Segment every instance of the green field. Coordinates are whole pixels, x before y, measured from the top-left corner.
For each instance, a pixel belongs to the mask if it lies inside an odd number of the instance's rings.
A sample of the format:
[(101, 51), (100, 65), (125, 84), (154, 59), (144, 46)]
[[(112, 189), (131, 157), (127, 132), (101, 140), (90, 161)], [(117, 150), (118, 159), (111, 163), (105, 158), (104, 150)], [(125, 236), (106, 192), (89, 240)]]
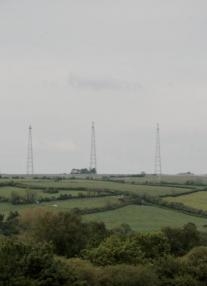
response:
[(70, 210), (74, 208), (78, 208), (82, 209), (87, 208), (98, 208), (106, 206), (108, 204), (120, 204), (118, 197), (105, 197), (101, 198), (90, 198), (78, 199), (74, 199), (62, 201), (56, 201), (48, 203), (41, 204), (41, 206), (48, 207), (54, 207), (58, 210), (60, 211), (65, 210)]
[(26, 190), (23, 188), (19, 188), (13, 187), (7, 186), (9, 187), (0, 187), (0, 195), (1, 197), (10, 198), (12, 192), (18, 192), (18, 194), (23, 195), (25, 194)]
[(107, 190), (127, 192), (138, 194), (143, 195), (141, 194), (146, 194), (154, 196), (171, 195), (171, 194), (184, 193), (190, 192), (190, 189), (188, 188), (169, 187), (163, 186), (140, 185), (129, 184), (125, 183), (112, 182), (96, 180), (62, 180), (57, 182), (53, 180), (27, 180), (23, 181), (19, 181), (23, 184), (25, 184), (32, 188), (33, 187), (41, 189), (46, 187), (57, 188), (61, 189), (62, 188), (76, 189), (81, 188), (91, 189), (98, 190), (102, 190), (106, 189)]
[[(11, 185), (11, 180), (0, 180), (0, 191), (0, 197), (10, 198), (13, 191), (24, 198), (29, 189), (36, 194), (33, 204), (28, 204), (14, 205), (9, 202), (0, 202), (0, 213), (8, 214), (11, 211), (21, 211), (25, 209), (38, 208), (43, 208), (47, 210), (58, 211), (69, 211), (75, 208), (84, 209), (90, 209), (97, 212), (90, 215), (85, 215), (85, 219), (102, 220), (106, 223), (108, 227), (116, 227), (123, 223), (129, 224), (133, 229), (143, 231), (157, 230), (165, 226), (179, 226), (189, 222), (193, 222), (197, 224), (199, 228), (206, 224), (207, 219), (185, 214), (181, 212), (171, 209), (165, 209), (155, 206), (141, 206), (129, 205), (126, 207), (118, 208), (121, 205), (120, 198), (126, 203), (133, 204), (134, 197), (128, 196), (131, 194), (138, 195), (138, 203), (140, 203), (139, 195), (146, 195), (159, 197), (166, 196), (164, 200), (175, 202), (180, 202), (188, 206), (199, 209), (207, 210), (207, 191), (201, 191), (191, 194), (192, 190), (202, 188), (199, 184), (177, 186), (185, 181), (184, 176), (179, 182), (175, 180), (181, 176), (164, 176), (168, 179), (174, 180), (175, 186), (167, 186), (163, 185), (159, 186), (157, 181), (154, 185), (138, 184), (138, 181), (144, 178), (125, 177), (116, 179), (118, 180), (122, 179), (129, 182), (119, 182), (96, 179), (91, 180), (87, 179), (70, 179), (58, 180), (54, 178), (50, 179), (13, 179)], [(102, 209), (108, 206), (109, 210), (112, 205), (117, 207), (117, 210), (101, 212), (100, 207)], [(74, 197), (64, 200), (59, 200), (59, 195), (69, 194)], [(58, 193), (53, 193), (43, 192), (47, 189), (57, 189)], [(52, 200), (48, 202), (41, 202), (41, 198)], [(92, 197), (98, 194), (107, 195), (102, 197)], [(9, 186), (1, 186), (4, 182), (8, 182)], [(140, 199), (146, 204), (147, 198)], [(79, 198), (80, 194), (84, 194), (85, 198)], [(194, 180), (200, 182), (200, 176)], [(170, 195), (176, 195), (179, 194), (181, 195), (176, 197)], [(154, 204), (156, 204), (156, 200), (153, 200)], [(136, 184), (133, 180), (137, 180)]]
[(7, 213), (10, 211), (20, 211), (23, 209), (27, 209), (36, 207), (38, 208), (42, 208), (59, 211), (68, 211), (74, 208), (78, 208), (82, 209), (89, 208), (98, 208), (103, 207), (110, 204), (120, 204), (119, 199), (118, 197), (114, 197), (110, 196), (110, 197), (93, 198), (73, 199), (61, 201), (54, 201), (45, 203), (35, 204), (11, 205), (13, 204), (9, 203), (0, 203), (0, 213)]
[(16, 211), (20, 212), (25, 209), (31, 209), (36, 207), (40, 207), (40, 205), (30, 204), (14, 205), (10, 204), (12, 203), (0, 203), (0, 213), (3, 214), (8, 214), (10, 212)]
[(203, 192), (198, 192), (186, 195), (175, 197), (168, 197), (164, 199), (168, 201), (169, 202), (174, 202), (183, 203), (184, 205), (199, 209), (206, 210), (207, 210), (207, 191), (201, 191)]
[[(180, 184), (185, 185), (188, 181), (194, 182), (195, 186), (196, 185), (204, 184), (207, 185), (207, 176), (189, 175), (185, 174), (183, 175), (162, 175), (161, 177), (161, 181), (176, 184)], [(124, 180), (127, 182), (133, 182), (141, 184), (142, 183), (148, 182), (152, 183), (156, 183), (158, 182), (158, 178), (155, 176), (151, 175), (147, 175), (143, 177), (139, 177), (133, 176), (129, 177), (125, 176), (120, 178), (116, 177), (112, 178), (114, 180), (120, 180), (118, 179)]]
[(196, 224), (198, 228), (204, 230), (204, 225), (207, 225), (207, 219), (188, 215), (173, 210), (163, 209), (158, 207), (144, 206), (138, 206), (132, 205), (134, 206), (129, 206), (119, 209), (111, 211), (94, 214), (85, 215), (84, 218), (87, 220), (92, 220), (102, 221), (106, 223), (107, 227), (112, 228), (120, 226), (123, 223), (129, 224), (133, 230), (142, 231), (155, 231), (167, 226), (175, 227), (182, 226), (187, 223), (191, 222)]
[(61, 190), (57, 192), (59, 193), (47, 193), (40, 189), (22, 188), (13, 187), (7, 186), (9, 187), (0, 187), (0, 195), (1, 197), (10, 198), (12, 192), (18, 193), (20, 196), (24, 196), (28, 190), (33, 190), (31, 191), (35, 192), (37, 200), (41, 198), (44, 198), (57, 197), (62, 194), (62, 195), (65, 194), (70, 195), (74, 197), (78, 197), (80, 193), (86, 193), (86, 191), (70, 190)]

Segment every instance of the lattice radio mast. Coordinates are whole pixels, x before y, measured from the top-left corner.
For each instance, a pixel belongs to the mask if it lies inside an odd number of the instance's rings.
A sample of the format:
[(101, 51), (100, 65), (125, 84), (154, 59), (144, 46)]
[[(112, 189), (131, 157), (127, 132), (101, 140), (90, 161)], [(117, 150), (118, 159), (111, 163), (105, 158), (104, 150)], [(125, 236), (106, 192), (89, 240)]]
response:
[(33, 152), (32, 135), (32, 127), (30, 124), (29, 129), (28, 141), (27, 154), (27, 174), (28, 176), (32, 176), (34, 173), (33, 156)]
[(158, 175), (160, 180), (161, 180), (162, 171), (161, 160), (160, 139), (160, 130), (159, 125), (157, 122), (156, 133), (156, 143), (155, 156), (154, 169), (154, 173), (157, 177)]
[(96, 146), (95, 129), (95, 124), (96, 123), (92, 122), (91, 139), (91, 144), (90, 161), (90, 165), (89, 170), (92, 171), (94, 170), (96, 174), (97, 172), (97, 167), (96, 150)]

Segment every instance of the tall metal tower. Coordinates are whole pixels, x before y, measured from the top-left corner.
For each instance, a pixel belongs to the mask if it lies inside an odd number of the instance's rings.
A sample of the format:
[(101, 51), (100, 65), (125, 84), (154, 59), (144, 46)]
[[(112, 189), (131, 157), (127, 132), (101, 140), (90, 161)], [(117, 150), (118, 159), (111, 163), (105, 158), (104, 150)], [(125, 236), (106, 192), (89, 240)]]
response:
[(162, 169), (161, 162), (161, 158), (160, 141), (160, 130), (159, 125), (157, 122), (156, 131), (156, 142), (155, 155), (154, 170), (154, 174), (160, 177), (158, 178), (161, 180)]
[(97, 172), (97, 167), (96, 150), (96, 146), (95, 129), (95, 124), (96, 123), (92, 122), (91, 139), (91, 144), (90, 161), (90, 165), (89, 169), (90, 171), (94, 170), (96, 174)]
[(27, 175), (29, 176), (34, 174), (33, 156), (33, 152), (32, 135), (32, 127), (30, 124), (29, 129), (28, 141), (27, 154)]

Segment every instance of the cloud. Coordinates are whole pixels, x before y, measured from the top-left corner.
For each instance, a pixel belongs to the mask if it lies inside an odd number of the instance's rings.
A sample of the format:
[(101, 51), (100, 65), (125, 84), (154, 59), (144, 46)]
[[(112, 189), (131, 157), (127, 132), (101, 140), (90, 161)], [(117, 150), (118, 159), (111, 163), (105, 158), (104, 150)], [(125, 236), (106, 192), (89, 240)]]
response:
[(74, 88), (86, 89), (95, 90), (122, 90), (135, 91), (138, 89), (142, 88), (142, 85), (138, 83), (134, 82), (130, 82), (125, 80), (123, 80), (107, 77), (98, 78), (96, 77), (93, 78), (81, 76), (71, 73), (68, 80), (68, 85)]

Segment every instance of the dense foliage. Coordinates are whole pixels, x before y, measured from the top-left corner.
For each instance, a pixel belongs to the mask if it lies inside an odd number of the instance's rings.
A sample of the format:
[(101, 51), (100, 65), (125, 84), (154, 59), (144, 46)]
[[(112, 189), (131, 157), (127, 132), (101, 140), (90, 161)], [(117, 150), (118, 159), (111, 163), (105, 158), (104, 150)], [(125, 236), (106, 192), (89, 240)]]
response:
[(79, 214), (75, 212), (67, 213), (54, 213), (41, 210), (30, 210), (20, 215), (13, 213), (6, 217), (0, 215), (0, 286), (12, 285), (17, 286), (29, 285), (34, 286), (70, 286), (140, 286), (202, 286), (207, 285), (207, 235), (199, 232), (194, 225), (190, 223), (181, 228), (174, 228), (168, 227), (159, 232), (151, 233), (137, 233), (132, 231), (128, 225), (123, 225), (116, 229), (108, 231), (103, 223), (93, 222), (84, 222)]

